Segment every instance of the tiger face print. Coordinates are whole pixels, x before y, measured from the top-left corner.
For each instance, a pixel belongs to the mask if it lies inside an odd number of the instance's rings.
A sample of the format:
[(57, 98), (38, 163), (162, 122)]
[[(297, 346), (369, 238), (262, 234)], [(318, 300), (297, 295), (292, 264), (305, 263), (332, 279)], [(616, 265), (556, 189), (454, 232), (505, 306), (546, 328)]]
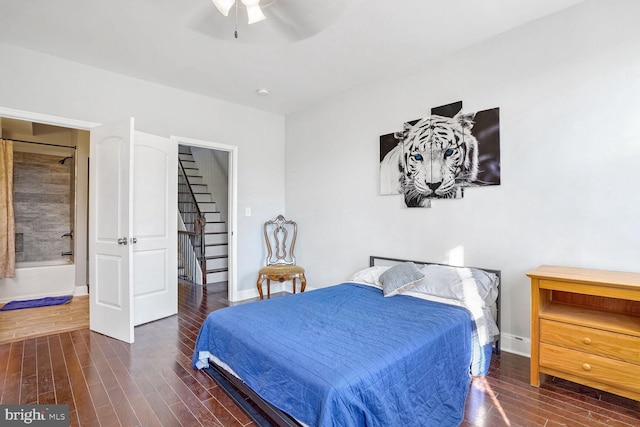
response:
[(478, 177), (478, 142), (471, 132), (475, 113), (467, 114), (460, 113), (452, 118), (434, 115), (422, 119), (412, 126), (406, 124), (403, 132), (394, 136), (401, 141), (402, 152), (399, 167), (401, 171), (400, 178), (400, 185), (408, 207), (426, 206), (431, 198), (453, 198), (460, 197), (461, 187), (468, 186)]

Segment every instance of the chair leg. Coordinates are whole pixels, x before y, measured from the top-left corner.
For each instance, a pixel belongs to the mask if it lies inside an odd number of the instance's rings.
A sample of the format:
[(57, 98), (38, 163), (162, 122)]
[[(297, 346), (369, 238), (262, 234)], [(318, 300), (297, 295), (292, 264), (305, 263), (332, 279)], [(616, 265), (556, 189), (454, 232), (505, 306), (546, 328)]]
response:
[(257, 281), (257, 286), (259, 294), (260, 300), (263, 300), (263, 293), (262, 286), (264, 279), (260, 274)]
[(293, 294), (296, 294), (296, 278), (295, 276), (292, 280), (292, 284)]
[(306, 279), (304, 274), (302, 274), (300, 275), (301, 285), (301, 292), (304, 292), (306, 287)]
[(270, 299), (270, 283), (271, 281), (268, 277), (267, 280), (267, 289), (268, 299)]

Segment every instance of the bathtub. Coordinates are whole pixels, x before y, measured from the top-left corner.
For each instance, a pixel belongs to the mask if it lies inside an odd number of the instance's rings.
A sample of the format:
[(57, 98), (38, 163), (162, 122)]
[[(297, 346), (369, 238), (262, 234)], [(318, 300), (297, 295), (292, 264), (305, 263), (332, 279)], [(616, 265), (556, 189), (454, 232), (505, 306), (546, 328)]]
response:
[(69, 259), (65, 258), (58, 260), (35, 262), (22, 262), (16, 264), (16, 277), (12, 278), (4, 278), (0, 279), (0, 303), (4, 303), (12, 300), (21, 300), (41, 298), (51, 296), (74, 295), (78, 294), (75, 283), (75, 264)]
[(57, 266), (70, 265), (74, 265), (72, 260), (67, 258), (62, 258), (60, 259), (43, 261), (39, 261), (17, 262), (16, 265), (16, 269), (27, 268), (44, 267)]

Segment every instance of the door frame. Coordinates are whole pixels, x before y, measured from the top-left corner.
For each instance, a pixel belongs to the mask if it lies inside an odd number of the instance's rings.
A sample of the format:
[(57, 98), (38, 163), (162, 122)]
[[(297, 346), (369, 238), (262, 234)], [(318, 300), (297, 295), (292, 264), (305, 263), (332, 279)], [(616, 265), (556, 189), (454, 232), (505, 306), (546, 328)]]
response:
[(229, 159), (228, 182), (228, 254), (228, 300), (234, 302), (238, 300), (237, 277), (237, 193), (238, 147), (220, 143), (172, 135), (170, 139), (176, 142), (177, 145), (184, 145), (227, 152)]
[[(28, 121), (42, 124), (69, 128), (88, 131), (100, 125), (99, 123), (77, 120), (64, 117), (50, 115), (4, 107), (0, 106), (0, 117)], [(88, 295), (87, 284), (89, 270), (89, 264), (87, 259), (84, 266), (78, 267), (78, 259), (76, 258), (74, 272), (74, 295)], [(78, 240), (74, 238), (74, 246), (73, 250), (76, 257), (81, 253), (88, 258), (88, 246), (85, 246), (87, 251), (80, 251), (77, 244)], [(88, 243), (89, 237), (89, 231), (87, 225), (85, 232), (86, 243)], [(84, 293), (78, 293), (80, 287), (82, 287)], [(78, 200), (76, 199), (76, 209), (78, 206)], [(87, 207), (89, 194), (87, 192)], [(78, 284), (81, 279), (81, 285)], [(76, 215), (76, 221), (78, 220)]]

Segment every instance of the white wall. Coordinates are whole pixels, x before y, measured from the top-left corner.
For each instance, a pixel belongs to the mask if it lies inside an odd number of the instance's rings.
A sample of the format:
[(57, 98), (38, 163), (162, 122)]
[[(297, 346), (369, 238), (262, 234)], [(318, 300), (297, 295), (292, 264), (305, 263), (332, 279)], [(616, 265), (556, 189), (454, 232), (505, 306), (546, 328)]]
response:
[[(443, 58), (436, 59), (417, 70), (401, 70), (395, 78), (353, 90), (286, 118), (286, 213), (299, 224), (298, 261), (306, 269), (309, 287), (321, 287), (347, 280), (354, 271), (367, 265), (369, 254), (441, 262), (454, 262), (503, 270), (503, 343), (508, 350), (528, 353), (530, 288), (526, 272), (542, 263), (640, 272), (640, 131), (640, 32), (636, 22), (640, 12), (640, 3), (634, 0), (591, 1)], [(502, 185), (467, 190), (463, 200), (436, 200), (431, 209), (405, 209), (400, 196), (378, 196), (379, 136), (401, 129), (403, 122), (428, 115), (430, 108), (462, 99), (466, 112), (500, 107)], [(524, 344), (509, 337), (526, 337)]]
[(137, 130), (166, 137), (174, 135), (238, 146), (238, 205), (241, 212), (249, 205), (252, 209), (252, 217), (239, 216), (237, 227), (238, 257), (238, 290), (257, 294), (255, 283), (257, 271), (263, 263), (262, 222), (284, 211), (284, 171), (269, 166), (282, 163), (284, 158), (284, 117), (263, 112), (108, 72), (0, 43), (0, 54), (3, 64), (0, 68), (0, 107), (26, 111), (96, 123), (107, 123), (134, 116)]

